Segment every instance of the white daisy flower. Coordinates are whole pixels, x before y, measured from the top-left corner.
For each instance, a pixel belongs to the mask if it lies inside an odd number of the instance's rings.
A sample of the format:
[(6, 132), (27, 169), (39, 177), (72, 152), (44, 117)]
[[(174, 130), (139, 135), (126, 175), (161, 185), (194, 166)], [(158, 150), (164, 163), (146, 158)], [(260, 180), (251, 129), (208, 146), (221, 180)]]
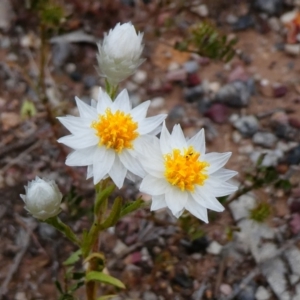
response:
[(100, 70), (100, 74), (107, 78), (111, 84), (117, 84), (132, 74), (145, 59), (140, 58), (142, 52), (144, 47), (142, 43), (143, 33), (137, 33), (133, 25), (130, 22), (122, 24), (118, 23), (115, 28), (110, 30), (107, 35), (106, 33), (102, 43), (97, 44), (99, 52), (97, 58)]
[(186, 140), (181, 129), (180, 125), (175, 125), (171, 135), (168, 131), (164, 123), (161, 134), (160, 140), (154, 137), (148, 145), (143, 145), (144, 151), (141, 162), (146, 172), (149, 173), (143, 180), (140, 187), (141, 191), (152, 196), (152, 201), (151, 210), (155, 210), (168, 207), (176, 218), (180, 217), (185, 209), (198, 218), (208, 223), (207, 208), (219, 212), (225, 210), (216, 198), (217, 197), (228, 195), (237, 190), (237, 187), (227, 181), (238, 173), (234, 171), (228, 170), (223, 168), (231, 155), (231, 152), (223, 153), (213, 153), (205, 154), (205, 138), (203, 129), (191, 139)]
[(150, 100), (145, 102), (132, 109), (127, 90), (123, 90), (113, 102), (108, 94), (100, 88), (99, 93), (98, 102), (92, 100), (92, 106), (86, 104), (78, 98), (75, 98), (79, 112), (80, 117), (69, 116), (57, 118), (72, 134), (61, 138), (57, 141), (62, 143), (76, 150), (67, 156), (66, 163), (69, 166), (88, 166), (88, 172), (87, 177), (93, 177), (94, 184), (109, 176), (114, 182), (118, 188), (122, 187), (125, 177), (132, 179), (132, 173), (138, 176), (143, 177), (145, 173), (137, 158), (138, 153), (136, 149), (141, 147), (151, 135), (159, 134), (161, 128), (161, 124), (168, 115), (162, 114), (157, 116), (146, 118), (147, 111), (150, 104)]

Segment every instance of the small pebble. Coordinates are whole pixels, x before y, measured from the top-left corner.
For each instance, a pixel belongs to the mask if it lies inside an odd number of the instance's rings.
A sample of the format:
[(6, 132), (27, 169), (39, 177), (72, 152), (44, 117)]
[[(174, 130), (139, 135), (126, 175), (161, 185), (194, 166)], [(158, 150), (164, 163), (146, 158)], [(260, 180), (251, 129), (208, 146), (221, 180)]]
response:
[(215, 255), (219, 255), (221, 252), (223, 248), (222, 244), (221, 246), (217, 241), (212, 241), (209, 245), (206, 250), (208, 254), (209, 253)]
[(138, 84), (142, 84), (146, 82), (147, 78), (147, 72), (142, 70), (138, 70), (133, 76), (133, 78), (132, 78), (134, 82), (136, 82)]
[(232, 289), (230, 285), (226, 284), (221, 284), (220, 287), (220, 291), (223, 295), (228, 296), (232, 293)]
[(261, 286), (259, 286), (255, 294), (255, 296), (256, 300), (269, 300), (271, 298), (271, 294), (265, 287)]
[(199, 69), (199, 65), (197, 61), (193, 60), (189, 61), (187, 61), (183, 66), (185, 70), (188, 74), (191, 74), (197, 72)]

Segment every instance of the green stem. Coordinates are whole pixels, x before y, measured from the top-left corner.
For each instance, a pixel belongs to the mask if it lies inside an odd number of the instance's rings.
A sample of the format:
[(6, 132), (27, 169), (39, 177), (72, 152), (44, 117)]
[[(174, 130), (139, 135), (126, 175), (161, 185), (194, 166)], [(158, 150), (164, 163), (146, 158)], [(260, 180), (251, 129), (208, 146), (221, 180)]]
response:
[[(87, 258), (91, 253), (99, 251), (99, 235), (101, 231), (101, 227), (100, 225), (105, 214), (107, 209), (108, 197), (113, 191), (115, 187), (114, 185), (108, 186), (110, 179), (102, 180), (98, 185), (95, 186), (96, 196), (95, 194), (94, 213), (94, 220), (91, 228), (88, 234), (87, 244), (84, 248), (83, 257)], [(97, 283), (94, 281), (90, 281), (86, 283), (86, 294), (87, 300), (96, 300), (97, 290)], [(98, 266), (97, 259), (94, 258), (88, 261), (88, 268), (86, 274), (93, 271), (98, 271)]]
[(77, 237), (69, 226), (64, 223), (56, 216), (54, 217), (52, 217), (44, 221), (47, 223), (51, 225), (63, 234), (71, 241), (75, 244), (79, 246), (80, 246), (80, 242)]

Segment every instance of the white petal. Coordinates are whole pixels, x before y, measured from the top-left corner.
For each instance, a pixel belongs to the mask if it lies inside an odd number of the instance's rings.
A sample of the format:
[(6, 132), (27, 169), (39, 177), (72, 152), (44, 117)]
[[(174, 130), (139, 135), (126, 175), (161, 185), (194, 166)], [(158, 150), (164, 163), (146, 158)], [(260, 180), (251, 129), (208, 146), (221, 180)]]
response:
[(146, 101), (132, 109), (131, 114), (132, 117), (134, 121), (139, 122), (144, 119), (145, 119), (147, 112), (148, 109), (151, 102), (149, 99), (148, 101)]
[(206, 191), (210, 191), (215, 197), (220, 197), (232, 194), (234, 192), (238, 189), (237, 186), (234, 185), (227, 182), (225, 182), (217, 180), (208, 179), (205, 183), (205, 186), (203, 187)]
[(114, 162), (115, 158), (115, 152), (109, 149), (105, 149), (105, 147), (100, 147), (99, 149), (98, 147), (94, 155), (93, 171), (94, 175), (94, 184), (96, 184), (101, 180), (102, 180), (104, 176), (108, 174)]
[(150, 195), (152, 195), (156, 196), (161, 195), (167, 193), (170, 189), (171, 188), (169, 183), (168, 183), (163, 179), (157, 178), (150, 175), (146, 175), (142, 182), (140, 186), (140, 191), (141, 191)]
[(201, 129), (197, 134), (187, 141), (188, 146), (192, 146), (196, 149), (195, 150), (201, 154), (200, 159), (202, 158), (202, 155), (204, 155), (206, 150), (205, 139), (204, 129)]
[(147, 156), (152, 159), (152, 158), (162, 160), (162, 154), (160, 148), (159, 140), (157, 137), (149, 135), (142, 135), (137, 138), (134, 142), (133, 147), (136, 152), (145, 156)]
[(210, 178), (213, 179), (218, 179), (224, 181), (226, 181), (230, 179), (236, 175), (238, 174), (238, 172), (222, 168), (222, 169), (219, 170), (210, 175)]
[(130, 102), (128, 93), (126, 89), (122, 90), (114, 101), (112, 105), (112, 111), (115, 112), (116, 110), (120, 110), (126, 112), (124, 113), (129, 113), (131, 109), (131, 102)]
[(174, 148), (180, 149), (185, 148), (187, 148), (187, 145), (186, 140), (184, 136), (183, 132), (179, 124), (178, 124), (174, 126), (173, 129), (171, 136), (171, 147)]
[(103, 114), (108, 107), (111, 107), (112, 103), (113, 103), (108, 94), (105, 91), (104, 92), (100, 86), (99, 91), (98, 98), (97, 111), (99, 114)]
[(59, 139), (58, 140), (59, 143), (62, 143), (71, 148), (76, 149), (82, 149), (93, 146), (97, 145), (99, 141), (99, 138), (93, 133), (92, 128), (90, 131), (85, 134), (75, 135), (70, 135), (63, 137)]
[(130, 181), (137, 182), (140, 178), (140, 177), (136, 175), (129, 171), (127, 171), (126, 176), (126, 178), (130, 180)]
[(183, 208), (182, 210), (175, 213), (174, 216), (177, 218), (179, 218), (183, 213), (185, 209)]
[(181, 192), (181, 190), (175, 187), (172, 187), (165, 196), (165, 198), (168, 208), (170, 209), (174, 216), (178, 215), (178, 213), (182, 211), (184, 208), (187, 202), (188, 197), (188, 193), (186, 192)]
[(166, 126), (164, 121), (162, 128), (160, 138), (160, 146), (162, 154), (166, 154), (171, 152), (172, 151), (171, 144), (171, 136)]
[(208, 162), (211, 165), (206, 169), (208, 170), (208, 174), (211, 174), (220, 169), (226, 164), (230, 157), (232, 153), (231, 152), (221, 153), (213, 153), (215, 152), (206, 154), (204, 160)]
[(119, 155), (119, 157), (122, 163), (129, 171), (138, 176), (143, 177), (146, 175), (145, 171), (137, 158), (133, 157), (130, 152), (131, 151), (125, 150), (123, 150)]
[(160, 126), (167, 116), (166, 114), (162, 114), (157, 116), (147, 118), (143, 120), (139, 123), (138, 132), (141, 134), (146, 134), (154, 130), (159, 126)]
[(87, 175), (86, 179), (92, 178), (93, 176), (93, 165), (89, 165), (87, 168)]
[(114, 162), (109, 172), (108, 173), (111, 178), (118, 188), (121, 189), (124, 183), (125, 175), (126, 177), (127, 170), (123, 165), (120, 160), (118, 156), (116, 154)]
[(95, 146), (94, 146), (83, 149), (77, 150), (76, 150), (68, 155), (66, 161), (66, 165), (71, 166), (87, 166), (93, 164), (93, 158), (96, 148)]
[(99, 102), (93, 99), (91, 99), (91, 106), (96, 109), (97, 108), (97, 104)]
[(88, 105), (81, 100), (77, 97), (75, 97), (75, 100), (79, 111), (80, 117), (85, 118), (92, 120), (96, 119), (97, 118), (97, 114), (95, 109), (92, 107)]
[(148, 132), (148, 135), (152, 135), (156, 136), (157, 135), (161, 132), (162, 128), (162, 125), (159, 126), (150, 132)]
[(152, 202), (150, 210), (152, 211), (164, 208), (167, 206), (165, 199), (165, 195), (161, 195), (157, 196), (153, 196), (152, 198)]
[(92, 122), (92, 120), (79, 117), (69, 116), (65, 116), (67, 117), (57, 117), (57, 118), (72, 134), (76, 135), (78, 132), (85, 131), (88, 129), (90, 129), (90, 126)]
[(206, 223), (208, 223), (208, 218), (207, 209), (198, 204), (191, 196), (188, 200), (185, 207), (190, 213)]
[(225, 209), (224, 208), (220, 202), (215, 198), (214, 194), (207, 192), (207, 189), (203, 189), (202, 187), (196, 187), (195, 191), (192, 193), (191, 194), (191, 195), (195, 201), (203, 207), (219, 212), (221, 212)]

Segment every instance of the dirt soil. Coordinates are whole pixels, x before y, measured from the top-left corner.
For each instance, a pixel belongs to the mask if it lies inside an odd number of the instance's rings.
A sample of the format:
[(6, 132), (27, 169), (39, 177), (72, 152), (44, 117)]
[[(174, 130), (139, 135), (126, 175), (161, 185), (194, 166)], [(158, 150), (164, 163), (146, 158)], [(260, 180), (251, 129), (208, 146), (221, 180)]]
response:
[[(19, 196), (24, 192), (24, 184), (38, 176), (54, 179), (65, 195), (73, 187), (82, 198), (79, 209), (66, 202), (61, 216), (77, 233), (90, 224), (89, 202), (93, 200), (93, 183), (85, 180), (86, 168), (69, 168), (63, 163), (70, 150), (55, 141), (68, 132), (56, 121), (52, 124), (35, 88), (39, 80), (39, 69), (41, 54), (38, 16), (16, 0), (12, 0), (10, 25), (0, 33), (0, 240), (0, 298), (9, 300), (44, 299), (58, 299), (58, 293), (53, 281), (63, 279), (67, 269), (61, 264), (75, 248), (59, 234), (44, 224), (40, 224), (28, 215)], [(122, 280), (128, 288), (120, 299), (146, 299), (149, 291), (160, 297), (155, 299), (191, 299), (194, 292), (204, 288), (202, 299), (220, 299), (220, 284), (225, 283), (232, 288), (252, 271), (256, 264), (250, 255), (245, 255), (242, 262), (225, 260), (221, 255), (208, 254), (205, 249), (211, 240), (226, 245), (230, 240), (230, 233), (237, 228), (228, 208), (222, 213), (211, 213), (208, 225), (186, 215), (178, 222), (166, 212), (151, 213), (146, 208), (124, 219), (101, 237), (101, 250), (106, 254), (108, 272)], [(239, 171), (236, 181), (243, 182), (245, 172), (253, 166), (248, 153), (242, 153), (240, 149), (253, 143), (252, 138), (244, 138), (235, 143), (232, 137), (234, 129), (228, 118), (221, 124), (214, 123), (198, 111), (196, 103), (188, 103), (184, 96), (184, 83), (167, 82), (166, 75), (171, 63), (183, 64), (191, 58), (190, 54), (177, 52), (167, 45), (181, 37), (185, 27), (195, 21), (204, 20), (195, 14), (166, 5), (159, 8), (154, 1), (146, 5), (140, 1), (133, 7), (114, 1), (63, 1), (65, 9), (72, 13), (60, 32), (52, 32), (53, 37), (83, 28), (88, 35), (98, 39), (118, 22), (131, 21), (140, 30), (145, 32), (145, 49), (144, 54), (147, 59), (140, 69), (147, 73), (147, 80), (139, 85), (132, 93), (142, 101), (162, 96), (165, 100), (161, 106), (151, 108), (149, 114), (174, 111), (177, 106), (183, 108), (184, 113), (179, 119), (187, 135), (192, 135), (203, 126), (214, 129), (216, 136), (208, 135), (207, 142), (208, 152), (214, 151), (221, 152), (229, 151), (233, 153), (227, 168)], [(237, 66), (241, 66), (247, 76), (255, 78), (257, 92), (251, 98), (250, 104), (242, 108), (227, 107), (228, 114), (267, 116), (261, 119), (261, 125), (265, 131), (272, 131), (270, 117), (275, 109), (287, 112), (289, 117), (300, 120), (300, 57), (293, 57), (276, 48), (277, 43), (284, 43), (284, 36), (270, 29), (262, 32), (255, 27), (233, 33), (240, 39), (236, 47), (243, 55), (237, 56), (228, 64), (210, 61), (201, 65), (197, 75), (202, 81), (217, 82), (222, 86), (227, 83), (228, 77)], [(86, 101), (91, 98), (97, 85), (105, 86), (95, 69), (97, 48), (94, 43), (78, 41), (58, 50), (55, 44), (47, 43), (46, 52), (45, 80), (50, 106), (56, 116), (76, 113), (74, 95)], [(287, 203), (288, 195), (282, 193), (268, 222), (273, 226), (288, 224), (290, 213)], [(259, 83), (263, 79), (284, 86), (287, 91), (280, 97), (269, 97), (260, 90)], [(220, 12), (219, 20), (213, 17), (209, 19), (217, 24), (228, 13), (239, 14), (247, 5), (247, 1), (238, 1)], [(138, 196), (138, 188), (128, 181), (126, 186), (118, 193), (132, 199)], [(29, 118), (20, 113), (25, 101), (33, 102), (37, 113)], [(231, 26), (224, 22), (219, 28), (228, 34), (232, 33)], [(266, 280), (260, 274), (254, 278), (258, 284), (267, 286)], [(269, 194), (263, 190), (256, 194), (268, 201)], [(103, 294), (111, 294), (116, 291), (112, 288), (102, 288)], [(130, 88), (133, 79), (129, 78), (121, 87)], [(219, 9), (217, 5), (209, 8), (214, 17)], [(79, 299), (84, 299), (84, 291), (79, 289), (77, 295)], [(178, 119), (168, 118), (169, 128)], [(285, 239), (293, 238), (293, 232), (287, 231)], [(168, 17), (175, 18), (175, 22), (168, 26)], [(160, 88), (153, 88), (158, 80)], [(201, 237), (193, 240), (192, 235)]]

